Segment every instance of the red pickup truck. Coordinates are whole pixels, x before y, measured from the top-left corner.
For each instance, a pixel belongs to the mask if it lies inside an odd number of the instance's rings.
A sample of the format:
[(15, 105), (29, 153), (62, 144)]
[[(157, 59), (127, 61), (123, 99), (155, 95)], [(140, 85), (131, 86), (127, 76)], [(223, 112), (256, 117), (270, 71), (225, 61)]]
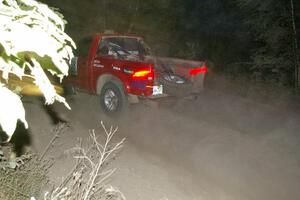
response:
[(169, 58), (153, 56), (150, 49), (146, 44), (141, 37), (129, 35), (111, 34), (101, 33), (84, 39), (78, 47), (79, 57), (75, 57), (72, 61), (69, 76), (66, 80), (67, 83), (100, 96), (100, 105), (107, 114), (115, 114), (125, 109), (129, 103), (137, 102), (142, 98), (154, 98), (169, 95), (186, 95), (199, 93), (203, 89), (204, 81), (207, 70), (205, 62), (199, 61), (192, 61), (173, 58)]

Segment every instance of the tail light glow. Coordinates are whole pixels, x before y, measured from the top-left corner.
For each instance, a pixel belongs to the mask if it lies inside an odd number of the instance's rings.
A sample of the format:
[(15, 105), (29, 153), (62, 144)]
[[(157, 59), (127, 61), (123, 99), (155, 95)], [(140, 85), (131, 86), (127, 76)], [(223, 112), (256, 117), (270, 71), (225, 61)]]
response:
[(207, 67), (205, 66), (201, 66), (203, 67), (198, 67), (190, 70), (189, 73), (191, 75), (196, 75), (200, 73), (206, 73), (207, 71)]
[(149, 76), (152, 72), (151, 70), (140, 70), (142, 71), (137, 71), (133, 73), (132, 77), (136, 78), (140, 78)]

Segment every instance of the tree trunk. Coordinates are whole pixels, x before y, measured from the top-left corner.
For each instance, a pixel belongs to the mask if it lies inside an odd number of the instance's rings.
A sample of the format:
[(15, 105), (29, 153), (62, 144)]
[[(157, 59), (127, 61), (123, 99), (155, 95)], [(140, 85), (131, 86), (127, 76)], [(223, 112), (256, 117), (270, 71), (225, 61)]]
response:
[(294, 86), (296, 90), (297, 91), (298, 91), (300, 87), (300, 68), (298, 54), (298, 46), (297, 35), (295, 19), (294, 10), (294, 4), (293, 0), (290, 0), (291, 6), (291, 17), (293, 33), (293, 45), (294, 63), (294, 68), (295, 78), (294, 76), (295, 82)]

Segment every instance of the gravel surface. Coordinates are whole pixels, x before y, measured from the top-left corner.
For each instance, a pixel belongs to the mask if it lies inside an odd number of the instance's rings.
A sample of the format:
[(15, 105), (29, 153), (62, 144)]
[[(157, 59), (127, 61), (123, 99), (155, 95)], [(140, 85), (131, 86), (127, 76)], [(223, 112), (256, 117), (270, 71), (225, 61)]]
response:
[(33, 151), (42, 152), (53, 136), (52, 130), (55, 126), (54, 122), (68, 120), (70, 127), (63, 131), (46, 156), (56, 161), (48, 174), (54, 183), (60, 183), (61, 179), (68, 173), (74, 162), (67, 150), (74, 146), (79, 138), (88, 138), (89, 130), (94, 129), (98, 135), (104, 134), (99, 123), (102, 119), (107, 126), (114, 125), (119, 127), (116, 140), (126, 138), (125, 145), (114, 161), (110, 165), (118, 169), (110, 179), (108, 183), (120, 189), (127, 198), (131, 200), (265, 200), (269, 199), (276, 200), (288, 199), (293, 200), (299, 199), (300, 193), (300, 112), (285, 103), (272, 104), (219, 91), (210, 90), (205, 92), (196, 100), (169, 98), (150, 103), (145, 101), (140, 104), (131, 106), (130, 111), (122, 117), (112, 119), (103, 115), (96, 96), (80, 93), (73, 97), (67, 97), (73, 110), (69, 111), (60, 104), (55, 104), (47, 113), (40, 100), (32, 98), (25, 99), (25, 105), (30, 128), (28, 133)]

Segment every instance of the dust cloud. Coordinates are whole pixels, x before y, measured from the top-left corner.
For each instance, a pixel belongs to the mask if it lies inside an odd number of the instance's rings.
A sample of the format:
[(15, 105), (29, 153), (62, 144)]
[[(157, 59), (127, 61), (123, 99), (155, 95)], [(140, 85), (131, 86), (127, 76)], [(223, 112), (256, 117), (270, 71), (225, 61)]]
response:
[[(52, 180), (59, 180), (64, 173), (64, 169), (70, 168), (70, 162), (60, 154), (75, 145), (77, 137), (88, 138), (88, 130), (94, 129), (99, 135), (104, 134), (100, 126), (101, 119), (107, 126), (114, 125), (119, 127), (117, 138), (127, 138), (124, 147), (112, 165), (118, 168), (110, 183), (118, 187), (128, 199), (141, 199), (148, 200), (165, 198), (178, 200), (227, 199), (237, 200), (296, 199), (300, 196), (300, 138), (299, 134), (300, 126), (299, 101), (284, 91), (279, 92), (275, 99), (264, 90), (257, 91), (245, 84), (234, 84), (225, 77), (216, 77), (212, 82), (208, 81), (205, 91), (196, 99), (188, 98), (170, 98), (158, 99), (154, 101), (144, 100), (137, 104), (130, 106), (130, 110), (122, 116), (113, 118), (105, 116), (99, 107), (99, 97), (79, 92), (76, 96), (66, 97), (73, 110), (69, 111), (59, 104), (55, 104), (54, 108), (59, 117), (70, 123), (71, 128), (59, 139), (58, 143), (52, 151), (52, 156), (57, 156), (58, 160), (50, 174)], [(52, 137), (48, 132), (51, 128), (49, 116), (42, 111), (42, 107), (33, 102), (25, 104), (27, 111), (27, 117), (31, 126), (30, 132), (33, 139), (33, 147), (40, 152)]]
[(195, 185), (202, 189), (208, 199), (296, 199), (300, 194), (298, 188), (300, 181), (300, 145), (300, 138), (299, 134), (300, 126), (300, 116), (296, 99), (282, 90), (276, 99), (270, 99), (265, 88), (261, 88), (261, 94), (248, 87), (246, 91), (237, 91), (237, 86), (231, 86), (232, 82), (223, 77), (219, 77), (214, 81), (214, 85), (208, 85), (205, 91), (196, 99), (186, 99), (168, 98), (133, 106), (129, 114), (116, 122), (128, 139), (139, 151), (158, 156), (172, 165), (188, 171), (191, 175)]

